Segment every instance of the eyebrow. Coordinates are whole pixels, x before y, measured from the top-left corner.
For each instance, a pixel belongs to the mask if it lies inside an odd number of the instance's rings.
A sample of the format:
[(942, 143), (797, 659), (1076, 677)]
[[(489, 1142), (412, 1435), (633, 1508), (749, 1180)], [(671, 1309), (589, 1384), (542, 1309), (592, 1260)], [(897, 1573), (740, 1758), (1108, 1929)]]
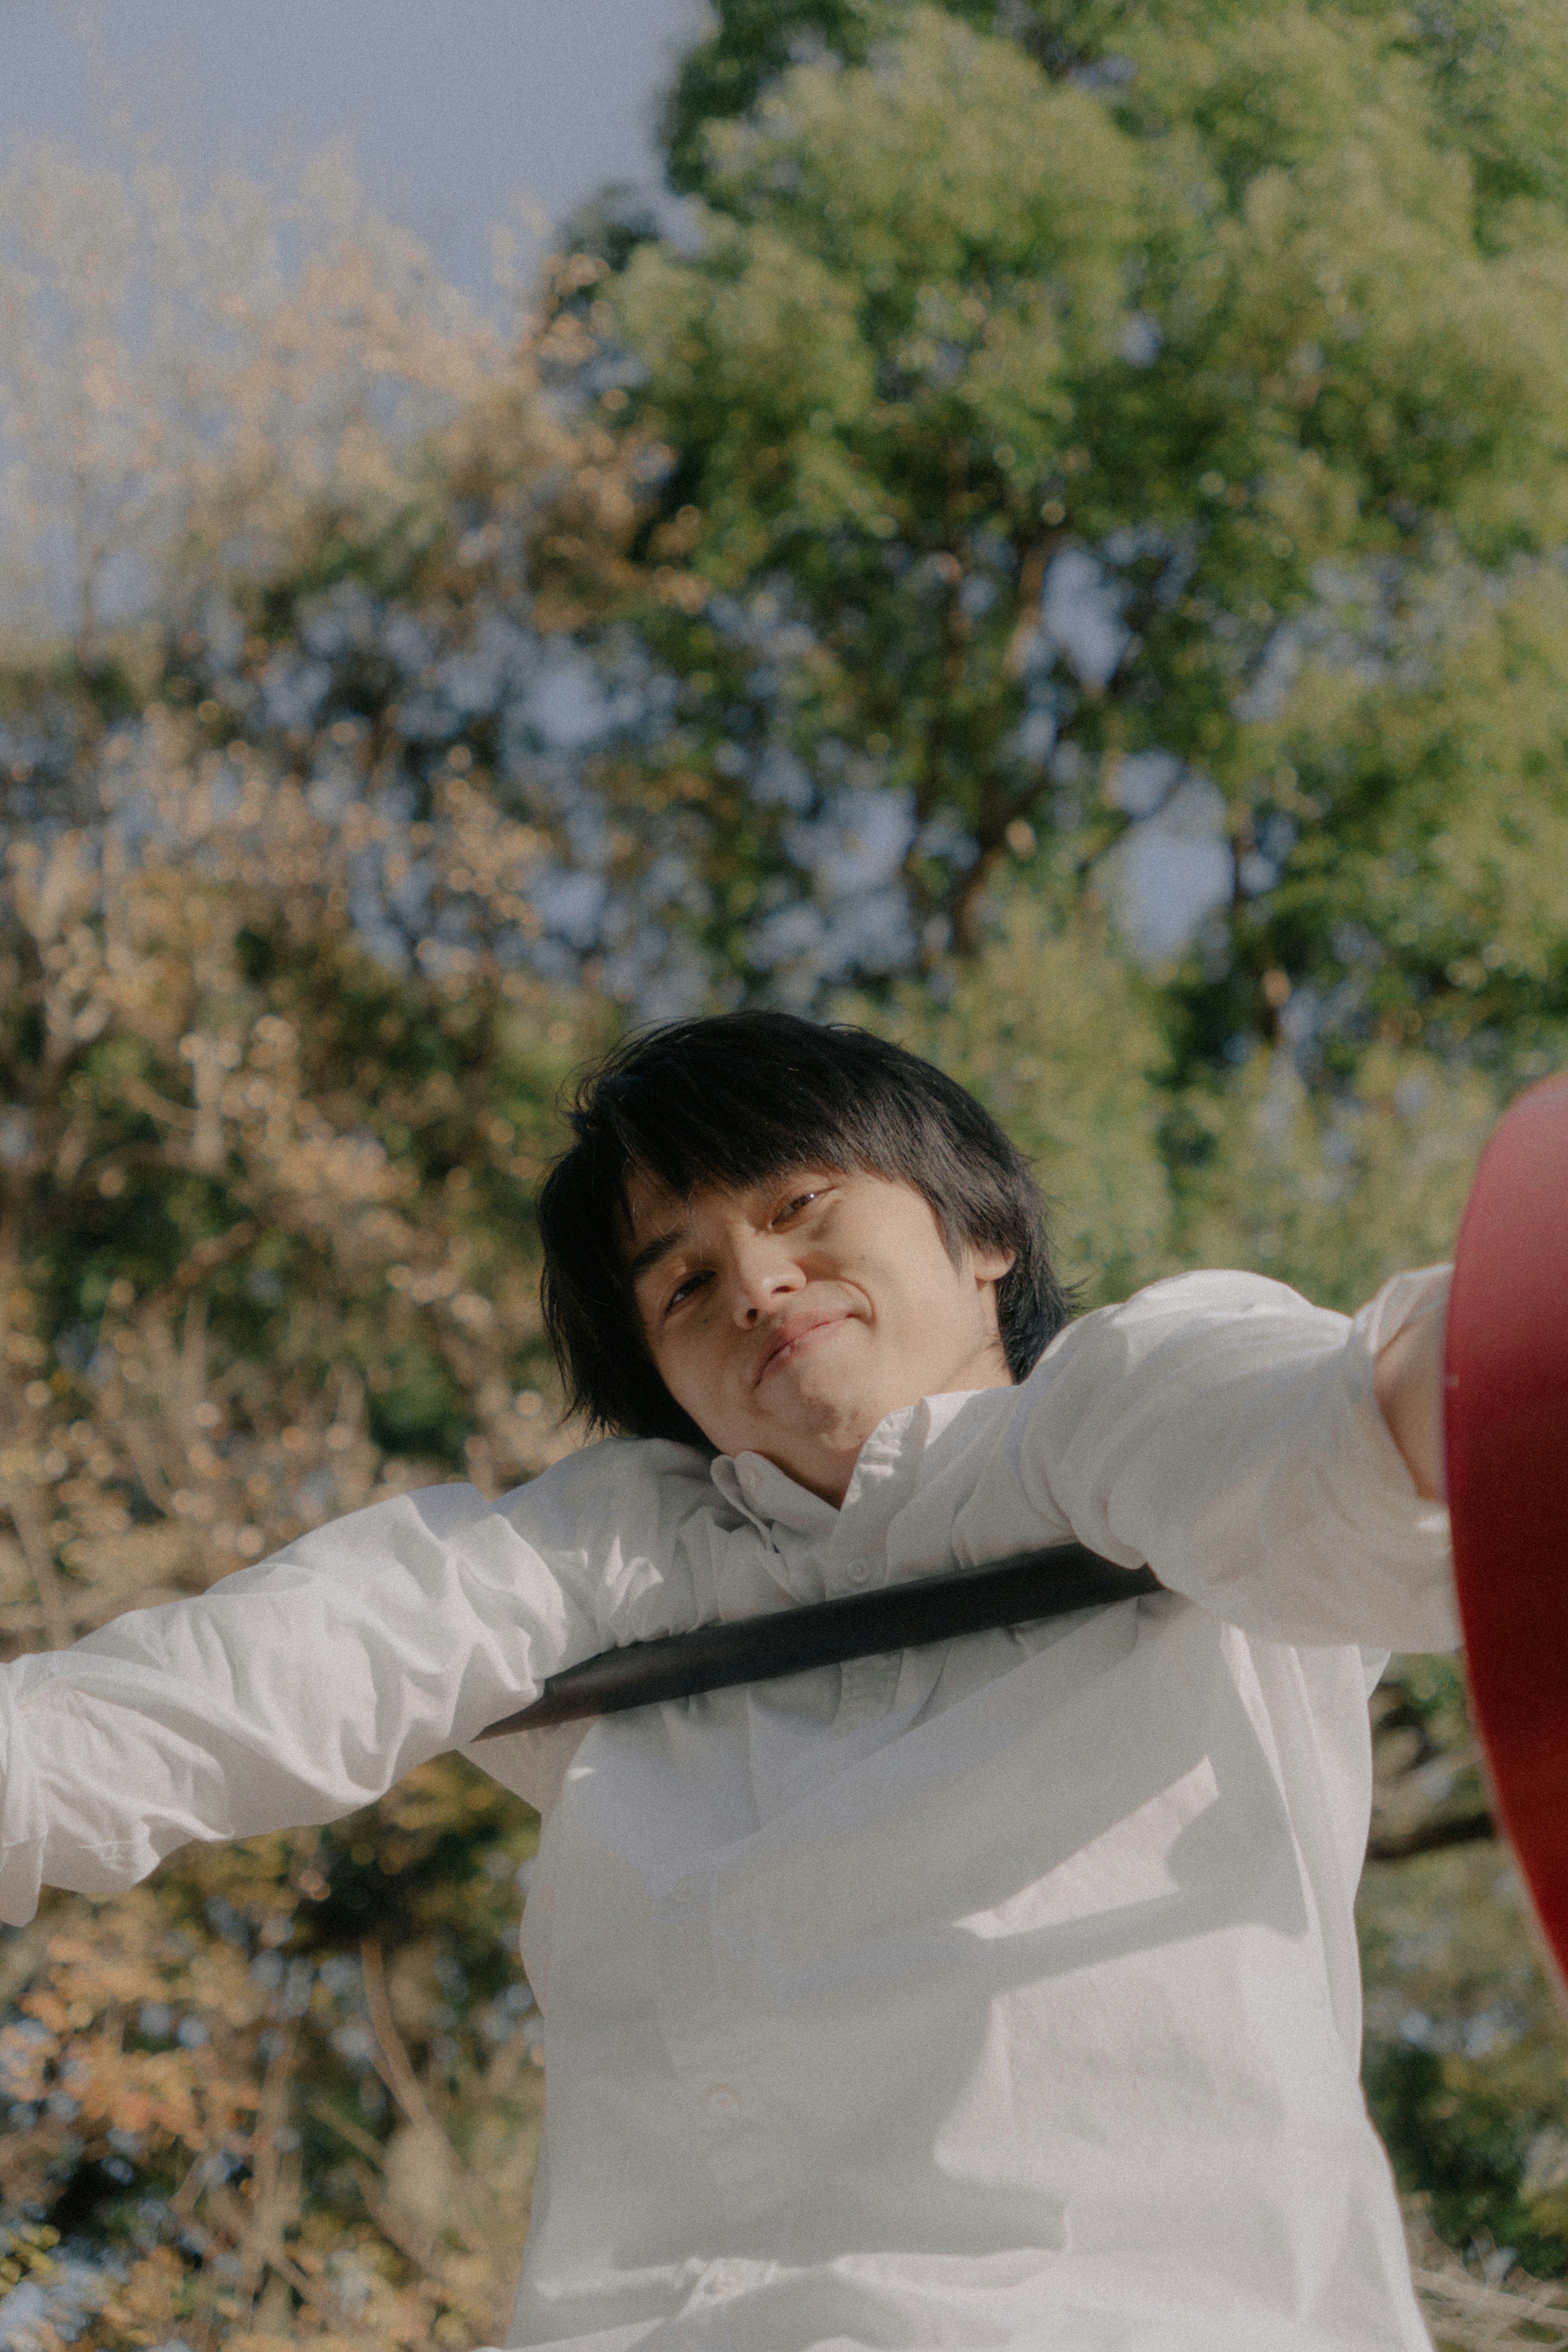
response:
[(646, 1243), (629, 1261), (628, 1274), (633, 1286), (643, 1275), (651, 1270), (680, 1243), (690, 1227), (682, 1226), (655, 1236)]

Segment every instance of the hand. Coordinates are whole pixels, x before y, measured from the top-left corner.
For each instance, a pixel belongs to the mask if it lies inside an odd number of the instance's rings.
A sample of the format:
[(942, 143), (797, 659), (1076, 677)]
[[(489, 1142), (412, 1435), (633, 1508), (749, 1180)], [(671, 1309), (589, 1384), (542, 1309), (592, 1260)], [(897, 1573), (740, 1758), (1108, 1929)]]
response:
[(1418, 1495), (1427, 1500), (1444, 1500), (1447, 1492), (1444, 1445), (1444, 1401), (1446, 1302), (1438, 1302), (1402, 1328), (1378, 1353), (1375, 1368), (1375, 1396), (1386, 1424), (1415, 1484)]

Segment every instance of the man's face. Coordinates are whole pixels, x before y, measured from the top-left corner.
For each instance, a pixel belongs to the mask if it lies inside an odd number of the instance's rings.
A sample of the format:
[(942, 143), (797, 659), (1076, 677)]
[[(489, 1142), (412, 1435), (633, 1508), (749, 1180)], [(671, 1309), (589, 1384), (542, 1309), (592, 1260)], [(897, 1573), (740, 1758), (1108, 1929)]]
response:
[(867, 1173), (807, 1166), (739, 1191), (704, 1187), (685, 1202), (640, 1171), (627, 1183), (629, 1263), (639, 1317), (655, 1365), (671, 1394), (722, 1453), (758, 1452), (830, 1502), (841, 1503), (861, 1446), (887, 1412), (933, 1394), (1008, 1385), (1011, 1378), (998, 1333), (995, 1286), (1012, 1262), (1009, 1253), (966, 1250), (955, 1265), (929, 1202), (910, 1186)]

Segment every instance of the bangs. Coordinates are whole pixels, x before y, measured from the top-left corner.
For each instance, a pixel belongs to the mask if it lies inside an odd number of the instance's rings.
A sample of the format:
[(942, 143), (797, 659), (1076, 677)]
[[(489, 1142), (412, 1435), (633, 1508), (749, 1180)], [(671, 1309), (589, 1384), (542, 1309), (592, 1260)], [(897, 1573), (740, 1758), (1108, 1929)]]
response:
[[(643, 1043), (634, 1071), (603, 1070), (595, 1086), (596, 1117), (619, 1150), (622, 1215), (625, 1184), (635, 1171), (643, 1171), (683, 1201), (706, 1186), (739, 1191), (800, 1165), (821, 1164), (911, 1180), (925, 1125), (917, 1103), (898, 1101), (897, 1090), (854, 1084), (859, 1031), (814, 1029), (784, 1017), (753, 1016), (743, 1037), (706, 1036), (700, 1053), (681, 1052), (685, 1029)], [(757, 1029), (768, 1020), (770, 1054), (758, 1055)]]

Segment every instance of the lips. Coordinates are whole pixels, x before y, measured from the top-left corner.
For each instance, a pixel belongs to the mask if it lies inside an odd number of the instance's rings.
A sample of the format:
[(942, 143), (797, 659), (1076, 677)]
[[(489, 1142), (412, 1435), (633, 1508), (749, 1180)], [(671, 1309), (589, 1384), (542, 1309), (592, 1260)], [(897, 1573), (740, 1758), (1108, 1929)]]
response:
[(754, 1378), (754, 1385), (758, 1385), (783, 1357), (811, 1334), (851, 1319), (846, 1309), (810, 1315), (784, 1325), (773, 1335), (759, 1358)]

